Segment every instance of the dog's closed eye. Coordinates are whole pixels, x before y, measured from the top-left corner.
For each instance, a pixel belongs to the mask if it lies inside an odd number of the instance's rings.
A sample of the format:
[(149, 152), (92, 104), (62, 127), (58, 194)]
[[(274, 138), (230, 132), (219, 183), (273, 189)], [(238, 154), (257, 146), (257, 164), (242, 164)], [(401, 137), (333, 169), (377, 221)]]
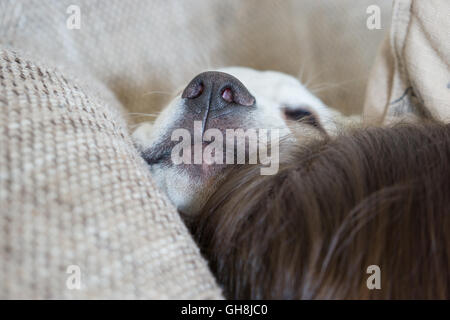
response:
[(283, 116), (286, 120), (293, 121), (300, 121), (303, 123), (311, 125), (315, 127), (320, 128), (320, 125), (318, 120), (316, 116), (310, 111), (309, 111), (307, 107), (303, 106), (294, 107), (290, 106), (287, 106), (282, 108)]

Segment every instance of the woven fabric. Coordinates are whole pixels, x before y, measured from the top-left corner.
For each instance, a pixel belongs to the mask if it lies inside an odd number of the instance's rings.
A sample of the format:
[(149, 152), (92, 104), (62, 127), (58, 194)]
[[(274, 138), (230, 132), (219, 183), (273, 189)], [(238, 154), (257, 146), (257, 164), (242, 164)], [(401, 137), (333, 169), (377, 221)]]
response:
[(446, 0), (430, 0), (426, 1), (396, 0), (394, 7), (391, 30), (386, 38), (374, 65), (368, 88), (364, 110), (364, 116), (368, 121), (383, 122), (388, 122), (402, 118), (406, 115), (414, 118), (428, 116), (450, 123), (450, 2)]
[[(273, 69), (300, 77), (326, 103), (346, 113), (359, 113), (362, 109), (366, 84), (371, 66), (391, 19), (391, 0), (245, 0), (179, 0), (167, 1), (145, 0), (56, 0), (1, 0), (0, 5), (0, 41), (13, 47), (31, 51), (55, 63), (60, 62), (67, 67), (92, 73), (108, 85), (127, 109), (133, 112), (156, 112), (168, 101), (170, 94), (176, 92), (197, 74), (208, 69), (236, 65), (251, 67), (257, 69)], [(381, 29), (369, 30), (365, 24), (370, 16), (366, 11), (370, 5), (377, 5), (381, 10)], [(68, 30), (65, 23), (70, 16), (66, 11), (70, 5), (78, 5), (81, 14), (80, 29)]]
[[(156, 188), (151, 179), (145, 164), (133, 147), (126, 124), (118, 110), (78, 83), (47, 67), (38, 65), (10, 51), (0, 50), (0, 299), (109, 298), (182, 298), (193, 299), (220, 298), (221, 294), (200, 253), (176, 211)], [(75, 275), (72, 265), (80, 269), (80, 290), (70, 284)]]

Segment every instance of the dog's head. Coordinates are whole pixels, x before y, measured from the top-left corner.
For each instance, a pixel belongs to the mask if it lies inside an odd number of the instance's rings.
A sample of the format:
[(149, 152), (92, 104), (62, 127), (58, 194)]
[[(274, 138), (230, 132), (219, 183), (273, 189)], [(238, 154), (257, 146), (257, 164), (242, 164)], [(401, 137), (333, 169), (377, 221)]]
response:
[[(144, 123), (138, 126), (133, 135), (137, 147), (148, 164), (153, 177), (157, 183), (179, 210), (187, 214), (193, 214), (199, 210), (209, 195), (220, 181), (226, 165), (236, 163), (238, 143), (230, 144), (231, 150), (226, 143), (231, 141), (228, 132), (234, 131), (236, 135), (244, 133), (248, 140), (231, 139), (245, 146), (245, 156), (249, 159), (256, 150), (251, 147), (251, 136), (261, 142), (261, 131), (265, 130), (266, 137), (276, 130), (278, 137), (282, 138), (291, 132), (293, 123), (302, 120), (301, 124), (305, 130), (332, 134), (337, 130), (336, 118), (340, 115), (327, 107), (295, 78), (278, 72), (268, 71), (258, 71), (246, 68), (234, 67), (199, 74), (185, 87), (184, 91), (170, 102), (162, 111), (154, 123)], [(220, 148), (211, 147), (212, 143), (217, 147), (223, 146), (222, 154), (218, 155)], [(254, 130), (256, 135), (247, 134), (249, 129)], [(299, 135), (297, 130), (295, 139), (302, 139)], [(207, 153), (213, 161), (204, 158)]]

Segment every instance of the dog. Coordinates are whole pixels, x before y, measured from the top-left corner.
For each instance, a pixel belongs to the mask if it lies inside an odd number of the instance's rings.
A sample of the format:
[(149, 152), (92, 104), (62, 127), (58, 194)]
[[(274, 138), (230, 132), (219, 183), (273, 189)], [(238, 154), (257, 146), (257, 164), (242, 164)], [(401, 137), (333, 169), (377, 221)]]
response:
[[(133, 134), (137, 146), (160, 188), (165, 192), (181, 213), (228, 299), (448, 299), (450, 295), (450, 237), (447, 232), (450, 228), (450, 126), (434, 121), (409, 122), (382, 126), (361, 125), (358, 117), (346, 117), (326, 106), (296, 79), (282, 73), (241, 68), (229, 68), (197, 75), (163, 111), (153, 124), (143, 123)], [(180, 128), (184, 129), (184, 145), (194, 146), (183, 150), (183, 159), (192, 158), (196, 143), (206, 150), (204, 135), (210, 128), (223, 135), (227, 129), (263, 129), (277, 132), (278, 142), (271, 141), (266, 151), (279, 154), (274, 171), (267, 175), (261, 173), (267, 163), (249, 164), (235, 161), (239, 144), (234, 144), (228, 159), (229, 150), (215, 160), (231, 159), (233, 163), (174, 163), (174, 149), (179, 150), (180, 135), (172, 133)], [(243, 139), (246, 161), (257, 150), (249, 148), (252, 141)], [(370, 269), (379, 272), (375, 286), (370, 284)], [(259, 144), (262, 136), (255, 135)], [(225, 144), (222, 139), (216, 146)]]
[[(297, 121), (302, 120), (302, 129), (296, 131), (299, 140), (303, 140), (302, 135), (310, 137), (325, 132), (333, 136), (343, 126), (357, 119), (345, 117), (340, 113), (326, 106), (295, 78), (283, 73), (272, 71), (261, 71), (240, 67), (230, 67), (215, 71), (202, 73), (194, 78), (186, 87), (182, 93), (177, 95), (162, 111), (153, 123), (146, 122), (139, 125), (133, 133), (133, 137), (138, 149), (148, 164), (153, 177), (157, 184), (181, 212), (190, 215), (200, 211), (209, 196), (221, 179), (226, 165), (172, 165), (171, 153), (177, 142), (171, 140), (174, 129), (184, 128), (194, 135), (194, 121), (202, 122), (203, 131), (214, 128), (224, 133), (226, 129), (256, 129), (277, 130), (281, 139), (293, 133), (293, 126), (298, 125)], [(233, 100), (229, 102), (223, 99), (222, 93), (231, 94)]]

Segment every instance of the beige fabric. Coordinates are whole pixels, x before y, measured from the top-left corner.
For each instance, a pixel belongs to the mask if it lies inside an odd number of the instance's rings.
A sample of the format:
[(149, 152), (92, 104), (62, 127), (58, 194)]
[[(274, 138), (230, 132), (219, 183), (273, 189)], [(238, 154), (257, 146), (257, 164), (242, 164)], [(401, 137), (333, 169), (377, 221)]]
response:
[[(173, 93), (199, 72), (210, 68), (234, 65), (240, 65), (260, 69), (275, 69), (295, 75), (302, 74), (301, 78), (328, 104), (347, 113), (359, 113), (362, 109), (367, 78), (379, 45), (390, 22), (391, 0), (226, 0), (176, 0), (168, 1), (146, 0), (54, 0), (1, 0), (0, 5), (0, 25), (0, 40), (14, 48), (29, 50), (55, 63), (59, 62), (76, 70), (90, 72), (103, 81), (112, 90), (127, 109), (134, 112), (152, 112), (159, 109), (168, 99), (167, 93)], [(81, 12), (81, 30), (70, 30), (66, 29), (67, 9), (70, 4), (79, 5)], [(370, 30), (366, 27), (367, 9), (371, 5), (378, 5), (381, 10), (381, 30)], [(154, 91), (160, 92), (145, 95)]]
[[(125, 123), (113, 102), (113, 96), (104, 101), (78, 83), (57, 72), (34, 63), (10, 51), (0, 50), (0, 298), (40, 298), (220, 298), (221, 294), (203, 259), (176, 211), (154, 186), (144, 162), (134, 149)], [(81, 269), (81, 290), (71, 290), (65, 285), (70, 276), (66, 270), (72, 264)], [(100, 88), (90, 81), (89, 86)]]
[(416, 117), (430, 116), (450, 123), (450, 2), (446, 0), (433, 0), (421, 1), (399, 0), (395, 2), (392, 21), (392, 28), (385, 41), (374, 66), (368, 88), (364, 110), (364, 115), (367, 121), (374, 121), (378, 122), (389, 121), (394, 117), (407, 114)]

